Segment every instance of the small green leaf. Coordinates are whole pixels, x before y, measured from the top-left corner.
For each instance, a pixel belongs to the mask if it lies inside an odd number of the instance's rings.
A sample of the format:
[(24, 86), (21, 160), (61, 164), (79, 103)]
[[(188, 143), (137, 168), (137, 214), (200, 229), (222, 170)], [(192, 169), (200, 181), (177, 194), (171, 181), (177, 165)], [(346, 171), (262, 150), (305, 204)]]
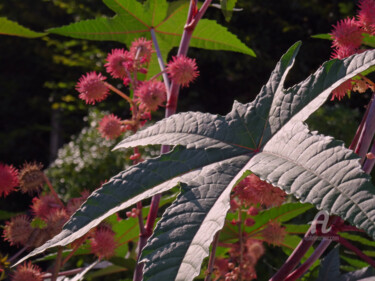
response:
[[(117, 14), (111, 18), (99, 18), (82, 21), (61, 27), (49, 29), (48, 32), (71, 37), (84, 39), (106, 41), (116, 41), (124, 43), (129, 47), (133, 40), (140, 37), (144, 37), (151, 41), (151, 30), (155, 33), (163, 58), (166, 59), (170, 50), (174, 47), (179, 46), (184, 28), (189, 7), (189, 1), (178, 1), (169, 3), (165, 0), (148, 0), (143, 5), (135, 0), (102, 0), (106, 5)], [(224, 27), (212, 20), (205, 19), (200, 21), (195, 30), (191, 42), (191, 46), (213, 50), (223, 50), (232, 51), (255, 56), (255, 53)], [(152, 76), (160, 71), (157, 60), (156, 54), (153, 54), (149, 67), (149, 71), (148, 75)]]
[(5, 35), (16, 36), (30, 38), (35, 38), (44, 36), (47, 33), (42, 33), (33, 31), (25, 27), (24, 27), (13, 21), (11, 21), (4, 17), (0, 17), (0, 34)]
[(373, 48), (375, 48), (375, 36), (372, 35), (372, 36), (366, 33), (363, 34), (364, 37), (362, 42), (363, 44)]
[(232, 16), (233, 12), (233, 10), (235, 7), (237, 0), (221, 0), (221, 9), (226, 21), (229, 22)]
[(310, 36), (313, 38), (322, 39), (328, 40), (332, 40), (332, 38), (330, 34), (318, 34)]
[(346, 239), (353, 241), (358, 242), (364, 245), (369, 246), (375, 247), (375, 241), (372, 241), (361, 236), (355, 234), (345, 233), (339, 233), (339, 235)]
[(369, 265), (365, 262), (359, 259), (355, 258), (350, 258), (347, 256), (342, 256), (340, 257), (352, 266), (356, 268), (363, 268), (368, 266)]
[(21, 213), (15, 213), (2, 210), (0, 210), (0, 220), (6, 220), (11, 218), (20, 214)]
[(38, 217), (35, 217), (31, 222), (31, 226), (34, 228), (38, 228), (42, 229), (46, 227), (47, 227), (47, 223), (45, 221)]

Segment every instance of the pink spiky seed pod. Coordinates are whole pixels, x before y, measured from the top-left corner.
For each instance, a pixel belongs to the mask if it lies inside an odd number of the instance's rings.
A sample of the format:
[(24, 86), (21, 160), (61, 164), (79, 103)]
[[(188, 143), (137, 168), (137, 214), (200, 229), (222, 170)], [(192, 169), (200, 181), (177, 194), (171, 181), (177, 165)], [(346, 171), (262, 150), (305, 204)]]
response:
[(50, 194), (45, 194), (47, 195), (42, 195), (39, 197), (34, 197), (32, 201), (31, 209), (34, 215), (44, 220), (54, 212), (58, 211), (61, 207), (60, 202), (58, 202), (56, 198), (52, 195)]
[(15, 272), (13, 273), (11, 277), (11, 281), (42, 281), (43, 279), (43, 275), (41, 270), (37, 265), (33, 265), (30, 261), (27, 263), (25, 262), (17, 267)]
[(49, 239), (61, 232), (63, 226), (67, 221), (70, 218), (64, 209), (60, 209), (53, 212), (46, 217), (47, 226), (45, 230), (48, 235)]
[(375, 0), (360, 0), (358, 5), (360, 9), (357, 16), (359, 24), (365, 32), (370, 34), (371, 35), (375, 35)]
[(134, 58), (140, 60), (141, 64), (148, 63), (150, 62), (153, 51), (154, 52), (152, 48), (152, 41), (148, 40), (145, 38), (141, 37), (133, 41), (130, 48), (130, 52)]
[(99, 258), (109, 258), (113, 256), (115, 254), (115, 250), (117, 246), (117, 244), (115, 240), (115, 234), (113, 231), (106, 227), (99, 227), (101, 228), (97, 228), (93, 234), (92, 238), (90, 240), (91, 252), (97, 256)]
[(182, 86), (183, 87), (188, 87), (190, 83), (194, 81), (197, 76), (198, 78), (199, 72), (196, 63), (195, 59), (192, 59), (182, 55), (180, 56), (176, 56), (172, 57), (172, 61), (169, 62), (167, 66), (166, 70), (169, 76), (173, 82)]
[(15, 189), (19, 184), (18, 174), (18, 170), (11, 165), (7, 165), (2, 163), (0, 163), (0, 197), (2, 196), (6, 197), (9, 193), (15, 190)]
[(268, 224), (262, 231), (262, 235), (265, 242), (266, 242), (270, 245), (280, 246), (284, 241), (285, 237), (287, 234), (285, 227), (281, 226), (279, 222), (273, 221), (272, 221), (268, 223)]
[(332, 59), (343, 59), (357, 53), (357, 49), (352, 47), (353, 46), (342, 46), (338, 48), (336, 48), (332, 51), (331, 58)]
[(141, 84), (135, 91), (136, 100), (139, 104), (142, 111), (156, 111), (166, 100), (166, 91), (164, 83), (157, 81), (151, 80), (153, 81), (147, 81)]
[(333, 46), (337, 48), (343, 48), (348, 47), (353, 49), (357, 49), (362, 43), (363, 35), (358, 23), (354, 18), (348, 18), (338, 22), (333, 28), (332, 33), (330, 34), (333, 39)]
[(114, 78), (117, 78), (124, 79), (128, 77), (128, 74), (132, 73), (134, 70), (134, 64), (133, 57), (131, 53), (123, 49), (113, 49), (108, 55), (106, 61), (107, 59), (107, 62), (104, 66), (106, 67), (106, 71)]
[(83, 100), (88, 104), (92, 104), (93, 105), (97, 102), (104, 100), (109, 94), (109, 90), (103, 81), (107, 79), (101, 73), (97, 74), (95, 71), (87, 73), (80, 78), (76, 86), (76, 90), (80, 93), (79, 98)]
[(344, 82), (339, 86), (332, 91), (332, 95), (331, 100), (332, 102), (336, 97), (339, 101), (352, 90), (352, 83), (350, 78), (349, 80), (348, 80)]
[(10, 242), (10, 245), (26, 245), (29, 239), (32, 232), (32, 229), (29, 218), (25, 215), (18, 215), (20, 216), (13, 217), (10, 221), (6, 222), (5, 227), (4, 225), (3, 236), (4, 240)]
[(251, 174), (241, 181), (234, 189), (234, 194), (239, 198), (241, 202), (244, 206), (248, 206), (260, 204), (266, 207), (277, 206), (281, 205), (285, 201), (286, 193), (280, 189), (262, 180), (254, 174)]
[(25, 163), (21, 169), (20, 168), (19, 176), (19, 180), (20, 190), (24, 193), (32, 194), (34, 192), (38, 192), (41, 188), (45, 182), (44, 174), (41, 169), (42, 169), (42, 164), (38, 164), (34, 162), (35, 163)]
[(109, 115), (104, 116), (100, 122), (99, 123), (98, 131), (99, 131), (102, 137), (108, 139), (108, 140), (117, 138), (126, 130), (124, 125), (122, 124), (121, 119), (113, 114), (109, 114)]

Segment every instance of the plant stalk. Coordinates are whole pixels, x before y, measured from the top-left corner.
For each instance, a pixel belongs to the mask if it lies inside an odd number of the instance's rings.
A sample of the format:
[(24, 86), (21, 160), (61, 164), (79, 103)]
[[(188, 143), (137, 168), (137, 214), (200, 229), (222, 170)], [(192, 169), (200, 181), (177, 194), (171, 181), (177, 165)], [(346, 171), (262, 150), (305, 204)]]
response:
[(211, 281), (211, 276), (213, 272), (214, 265), (215, 259), (216, 249), (218, 244), (220, 231), (218, 231), (215, 235), (212, 244), (212, 248), (210, 254), (209, 260), (208, 262), (207, 273), (205, 278), (204, 281)]
[[(166, 72), (164, 62), (160, 49), (155, 33), (154, 29), (152, 28), (151, 27), (150, 31), (152, 39), (156, 52), (160, 69), (163, 77), (163, 79), (167, 93), (167, 97), (170, 96), (170, 82), (168, 76), (168, 75)], [(150, 79), (156, 78), (155, 76)]]
[(53, 271), (51, 279), (51, 281), (56, 281), (61, 267), (61, 263), (62, 257), (63, 248), (61, 247), (58, 248), (57, 256), (55, 261), (55, 265)]
[(290, 274), (285, 278), (285, 281), (293, 281), (297, 280), (297, 278), (301, 277), (313, 264), (316, 260), (320, 258), (320, 257), (328, 247), (332, 241), (331, 239), (323, 239), (314, 252), (302, 265)]
[(61, 208), (64, 208), (64, 204), (63, 203), (54, 189), (52, 184), (46, 175), (43, 172), (43, 176), (45, 181), (47, 185), (50, 190), (50, 191), (56, 200), (58, 204), (59, 204)]
[(28, 246), (25, 246), (22, 248), (15, 254), (7, 260), (10, 264), (11, 263), (21, 255), (24, 251), (28, 249)]
[[(140, 263), (140, 259), (142, 250), (146, 244), (148, 239), (153, 234), (153, 227), (156, 220), (160, 202), (161, 194), (154, 195), (151, 201), (150, 210), (147, 219), (145, 229), (146, 229), (145, 234), (141, 234), (138, 246), (138, 259), (136, 268), (133, 277), (133, 281), (141, 281), (143, 277), (143, 263)], [(212, 0), (206, 0), (202, 6), (201, 13), (198, 10), (199, 18), (195, 19), (196, 13), (197, 0), (191, 0), (187, 20), (180, 43), (177, 55), (186, 55), (189, 47), (191, 37), (198, 22), (208, 7)], [(172, 82), (167, 93), (167, 102), (165, 114), (165, 118), (166, 118), (176, 113), (177, 108), (177, 104), (180, 86), (177, 84)], [(170, 148), (164, 145), (160, 148), (162, 154), (169, 152)], [(152, 35), (155, 48), (159, 46), (157, 40), (156, 36), (153, 36), (153, 31), (151, 28), (151, 37)], [(163, 61), (160, 50), (157, 53), (159, 64)], [(194, 19), (196, 24), (189, 26)], [(160, 70), (164, 72), (164, 69)]]
[(369, 110), (365, 120), (363, 129), (358, 141), (358, 143), (355, 151), (361, 158), (361, 160), (362, 165), (364, 161), (373, 137), (375, 132), (375, 108), (374, 95), (373, 95), (369, 104)]
[(284, 264), (269, 281), (283, 281), (296, 266), (298, 265), (300, 261), (309, 249), (314, 243), (317, 238), (311, 234), (311, 226), (310, 228), (301, 241), (290, 256), (288, 258)]

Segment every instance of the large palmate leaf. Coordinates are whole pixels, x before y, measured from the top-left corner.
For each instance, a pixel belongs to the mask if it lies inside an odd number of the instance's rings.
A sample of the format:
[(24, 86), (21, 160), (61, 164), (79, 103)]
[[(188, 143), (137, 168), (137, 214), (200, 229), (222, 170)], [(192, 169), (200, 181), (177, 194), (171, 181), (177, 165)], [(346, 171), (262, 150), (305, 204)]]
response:
[[(136, 0), (102, 0), (106, 5), (117, 14), (111, 18), (100, 18), (82, 21), (58, 28), (48, 29), (49, 32), (71, 37), (92, 40), (107, 40), (116, 41), (130, 45), (133, 40), (139, 37), (145, 37), (151, 40), (151, 29), (155, 33), (163, 58), (166, 59), (169, 52), (173, 47), (179, 46), (180, 41), (186, 20), (190, 1), (181, 1), (169, 3), (165, 0), (148, 0), (143, 5)], [(203, 19), (198, 24), (193, 34), (190, 44), (191, 46), (213, 50), (222, 50), (233, 51), (255, 56), (255, 53), (224, 27), (220, 25), (213, 20)], [(149, 74), (152, 75), (160, 71), (157, 63), (156, 52), (152, 58), (149, 68)]]
[(172, 152), (136, 165), (114, 177), (100, 189), (93, 193), (65, 226), (61, 233), (41, 247), (32, 252), (29, 256), (40, 253), (51, 247), (68, 244), (84, 234), (97, 225), (106, 217), (143, 199), (171, 188), (177, 184), (181, 186), (181, 192), (175, 201), (165, 212), (143, 252), (145, 264), (144, 277), (148, 280), (192, 280), (199, 272), (202, 259), (207, 255), (213, 234), (222, 228), (229, 205), (231, 189), (246, 171), (250, 170), (255, 174), (294, 195), (302, 201), (311, 203), (319, 208), (340, 216), (375, 237), (375, 198), (374, 189), (367, 176), (360, 168), (358, 158), (352, 151), (345, 148), (342, 143), (331, 138), (309, 132), (303, 121), (324, 103), (331, 91), (343, 82), (375, 64), (375, 51), (370, 51), (344, 59), (329, 61), (304, 81), (288, 89), (283, 89), (283, 83), (299, 49), (301, 43), (295, 43), (280, 60), (267, 83), (253, 102), (246, 104), (235, 102), (232, 111), (225, 116), (189, 112), (174, 115), (122, 141), (116, 148), (124, 148), (141, 145), (156, 144), (179, 145)]
[(19, 24), (4, 17), (0, 17), (0, 35), (7, 35), (23, 37), (31, 38), (35, 38), (40, 37), (46, 35), (46, 33), (42, 33), (33, 31), (27, 28), (20, 25)]

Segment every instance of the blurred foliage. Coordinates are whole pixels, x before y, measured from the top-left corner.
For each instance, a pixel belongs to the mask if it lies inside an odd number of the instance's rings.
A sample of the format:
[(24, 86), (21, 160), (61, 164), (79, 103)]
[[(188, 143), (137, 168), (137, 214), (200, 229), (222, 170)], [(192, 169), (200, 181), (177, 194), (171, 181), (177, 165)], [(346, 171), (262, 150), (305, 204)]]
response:
[(344, 141), (347, 148), (349, 146), (357, 129), (360, 122), (361, 116), (360, 112), (356, 109), (349, 108), (341, 104), (337, 103), (333, 106), (324, 106), (318, 109), (307, 121), (310, 129), (314, 131), (319, 131), (319, 134), (336, 137), (335, 139)]
[[(101, 137), (97, 129), (98, 123), (103, 116), (109, 112), (101, 112), (96, 109), (90, 109), (88, 116), (83, 119), (87, 124), (78, 135), (72, 137), (72, 140), (59, 149), (57, 159), (53, 161), (46, 171), (47, 175), (58, 192), (67, 199), (80, 196), (80, 192), (84, 190), (93, 191), (111, 177), (130, 166), (132, 161), (128, 157), (134, 153), (131, 149), (125, 151), (121, 150), (111, 151), (119, 139), (109, 140)], [(155, 157), (160, 151), (153, 147), (145, 147), (140, 150), (143, 158)], [(125, 136), (132, 134), (128, 131)]]

